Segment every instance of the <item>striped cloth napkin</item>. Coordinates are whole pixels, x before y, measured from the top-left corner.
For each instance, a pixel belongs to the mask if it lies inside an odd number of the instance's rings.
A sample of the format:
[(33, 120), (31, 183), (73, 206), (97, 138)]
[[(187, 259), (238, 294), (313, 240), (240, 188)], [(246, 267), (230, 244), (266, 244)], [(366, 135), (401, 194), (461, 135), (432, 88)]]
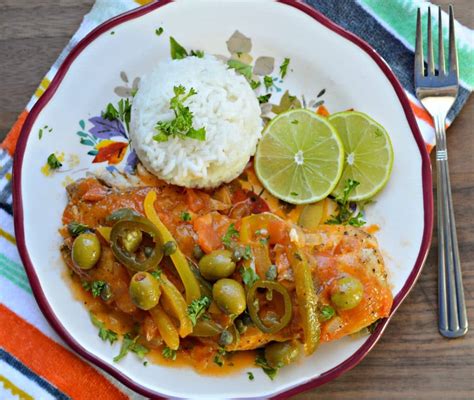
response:
[[(12, 168), (12, 158), (20, 131), (30, 109), (47, 88), (65, 57), (84, 36), (100, 23), (120, 13), (150, 2), (150, 0), (97, 0), (90, 13), (85, 16), (81, 26), (43, 80), (27, 106), (0, 147), (0, 399), (20, 398), (25, 399), (112, 399), (141, 398), (103, 372), (93, 367), (71, 352), (44, 319), (35, 301), (15, 245), (11, 188)], [(412, 75), (414, 50), (416, 9), (420, 7), (426, 12), (429, 3), (422, 0), (392, 0), (388, 1), (372, 0), (307, 0), (309, 4), (346, 29), (355, 33), (369, 43), (389, 64), (404, 87), (429, 151), (434, 145), (433, 123), (414, 95)], [(459, 96), (449, 115), (448, 125), (452, 122), (465, 103), (474, 85), (474, 32), (458, 23), (456, 27), (459, 54), (461, 86)], [(447, 15), (443, 14), (444, 22), (447, 27)]]

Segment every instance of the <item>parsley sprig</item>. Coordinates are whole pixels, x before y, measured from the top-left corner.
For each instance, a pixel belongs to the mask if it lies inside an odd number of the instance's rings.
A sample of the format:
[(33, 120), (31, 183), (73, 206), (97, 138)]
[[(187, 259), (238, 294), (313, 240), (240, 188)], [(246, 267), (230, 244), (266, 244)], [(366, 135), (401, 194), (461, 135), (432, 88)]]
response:
[(274, 368), (269, 366), (267, 361), (263, 352), (259, 352), (256, 357), (255, 361), (255, 365), (261, 367), (264, 373), (273, 381), (278, 371), (278, 368)]
[(187, 312), (193, 326), (195, 326), (198, 320), (206, 311), (209, 307), (211, 303), (211, 299), (207, 296), (204, 296), (199, 299), (194, 300), (188, 305)]
[(172, 349), (167, 346), (163, 348), (162, 353), (163, 357), (170, 360), (176, 360), (177, 352), (177, 351)]
[(222, 238), (222, 242), (224, 246), (228, 249), (232, 247), (232, 242), (238, 239), (240, 235), (238, 230), (235, 228), (235, 224), (231, 223), (228, 228), (225, 234)]
[(99, 332), (98, 336), (105, 341), (109, 341), (112, 345), (118, 338), (118, 334), (115, 332), (111, 330), (106, 328), (104, 323), (96, 318), (94, 314), (90, 313), (90, 318), (94, 326), (98, 327), (99, 328)]
[(128, 353), (128, 352), (132, 352), (136, 354), (142, 360), (149, 351), (149, 349), (141, 344), (137, 342), (139, 335), (133, 337), (132, 333), (128, 333), (124, 335), (121, 348), (119, 353), (112, 361), (117, 362), (124, 358)]
[(196, 90), (192, 88), (186, 93), (185, 87), (181, 85), (173, 87), (175, 96), (170, 99), (170, 109), (174, 111), (175, 118), (170, 121), (160, 121), (156, 124), (155, 129), (158, 133), (152, 138), (158, 142), (164, 142), (168, 141), (169, 137), (174, 137), (178, 136), (182, 138), (190, 138), (202, 141), (206, 140), (206, 131), (204, 127), (196, 129), (192, 126), (193, 120), (193, 114), (188, 107), (184, 105), (185, 101), (192, 96), (197, 94)]
[(363, 226), (367, 222), (363, 219), (363, 215), (360, 211), (355, 215), (355, 211), (351, 207), (351, 203), (348, 199), (351, 192), (360, 184), (356, 180), (348, 179), (345, 184), (342, 195), (339, 196), (335, 199), (338, 204), (338, 210), (337, 214), (332, 216), (332, 218), (326, 221), (326, 225), (327, 224), (349, 225), (357, 227)]

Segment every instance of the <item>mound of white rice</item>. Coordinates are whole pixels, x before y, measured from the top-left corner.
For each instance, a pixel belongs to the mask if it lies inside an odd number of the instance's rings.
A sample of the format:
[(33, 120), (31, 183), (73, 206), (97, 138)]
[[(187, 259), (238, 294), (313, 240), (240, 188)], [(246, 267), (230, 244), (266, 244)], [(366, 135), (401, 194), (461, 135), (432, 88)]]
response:
[[(213, 56), (205, 56), (204, 58), (190, 57), (179, 60), (164, 61), (158, 64), (152, 73), (142, 78), (138, 92), (134, 98), (131, 116), (131, 133), (132, 145), (136, 151), (140, 160), (148, 170), (160, 178), (179, 186), (210, 188), (232, 180), (240, 174), (251, 156), (255, 153), (256, 145), (261, 133), (262, 124), (258, 100), (246, 80)], [(206, 141), (201, 141), (189, 138), (171, 137), (165, 142), (158, 142), (152, 139), (158, 133), (154, 128), (158, 121), (169, 121), (174, 119), (174, 113), (169, 107), (170, 100), (174, 95), (173, 87), (183, 85), (187, 93), (192, 87), (198, 92), (184, 102), (193, 114), (193, 128), (206, 127)]]

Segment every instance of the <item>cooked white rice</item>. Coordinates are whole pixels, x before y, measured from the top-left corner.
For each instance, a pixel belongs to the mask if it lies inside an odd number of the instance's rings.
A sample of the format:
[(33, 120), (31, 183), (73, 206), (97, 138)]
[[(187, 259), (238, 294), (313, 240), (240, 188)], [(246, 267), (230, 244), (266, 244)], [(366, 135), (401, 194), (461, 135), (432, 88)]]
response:
[[(172, 60), (159, 63), (152, 73), (142, 78), (138, 92), (134, 98), (131, 116), (131, 133), (132, 145), (136, 151), (140, 160), (148, 170), (160, 178), (179, 186), (211, 188), (232, 180), (240, 174), (251, 156), (255, 153), (256, 145), (261, 134), (262, 122), (260, 116), (260, 107), (255, 95), (246, 80), (213, 56), (205, 56), (204, 58), (190, 57), (180, 60)], [(152, 137), (157, 133), (154, 128), (158, 121), (168, 121), (174, 119), (174, 113), (169, 107), (169, 101), (174, 96), (173, 87), (180, 85), (184, 86), (187, 92), (193, 87), (198, 93), (184, 101), (193, 114), (193, 128), (206, 127), (206, 141), (201, 141), (188, 138), (172, 137), (166, 142), (155, 142)]]

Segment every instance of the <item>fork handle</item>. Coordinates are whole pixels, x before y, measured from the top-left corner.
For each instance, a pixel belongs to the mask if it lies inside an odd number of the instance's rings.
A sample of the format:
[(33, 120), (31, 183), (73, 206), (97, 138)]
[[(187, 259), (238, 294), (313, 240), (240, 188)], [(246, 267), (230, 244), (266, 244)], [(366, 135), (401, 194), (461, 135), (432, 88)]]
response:
[(438, 212), (437, 216), (438, 226), (438, 292), (439, 314), (439, 330), (442, 335), (448, 338), (456, 338), (465, 335), (468, 329), (468, 325), (462, 280), (461, 267), (453, 208), (446, 143), (445, 122), (445, 117), (435, 117), (436, 142), (437, 186), (437, 200)]

